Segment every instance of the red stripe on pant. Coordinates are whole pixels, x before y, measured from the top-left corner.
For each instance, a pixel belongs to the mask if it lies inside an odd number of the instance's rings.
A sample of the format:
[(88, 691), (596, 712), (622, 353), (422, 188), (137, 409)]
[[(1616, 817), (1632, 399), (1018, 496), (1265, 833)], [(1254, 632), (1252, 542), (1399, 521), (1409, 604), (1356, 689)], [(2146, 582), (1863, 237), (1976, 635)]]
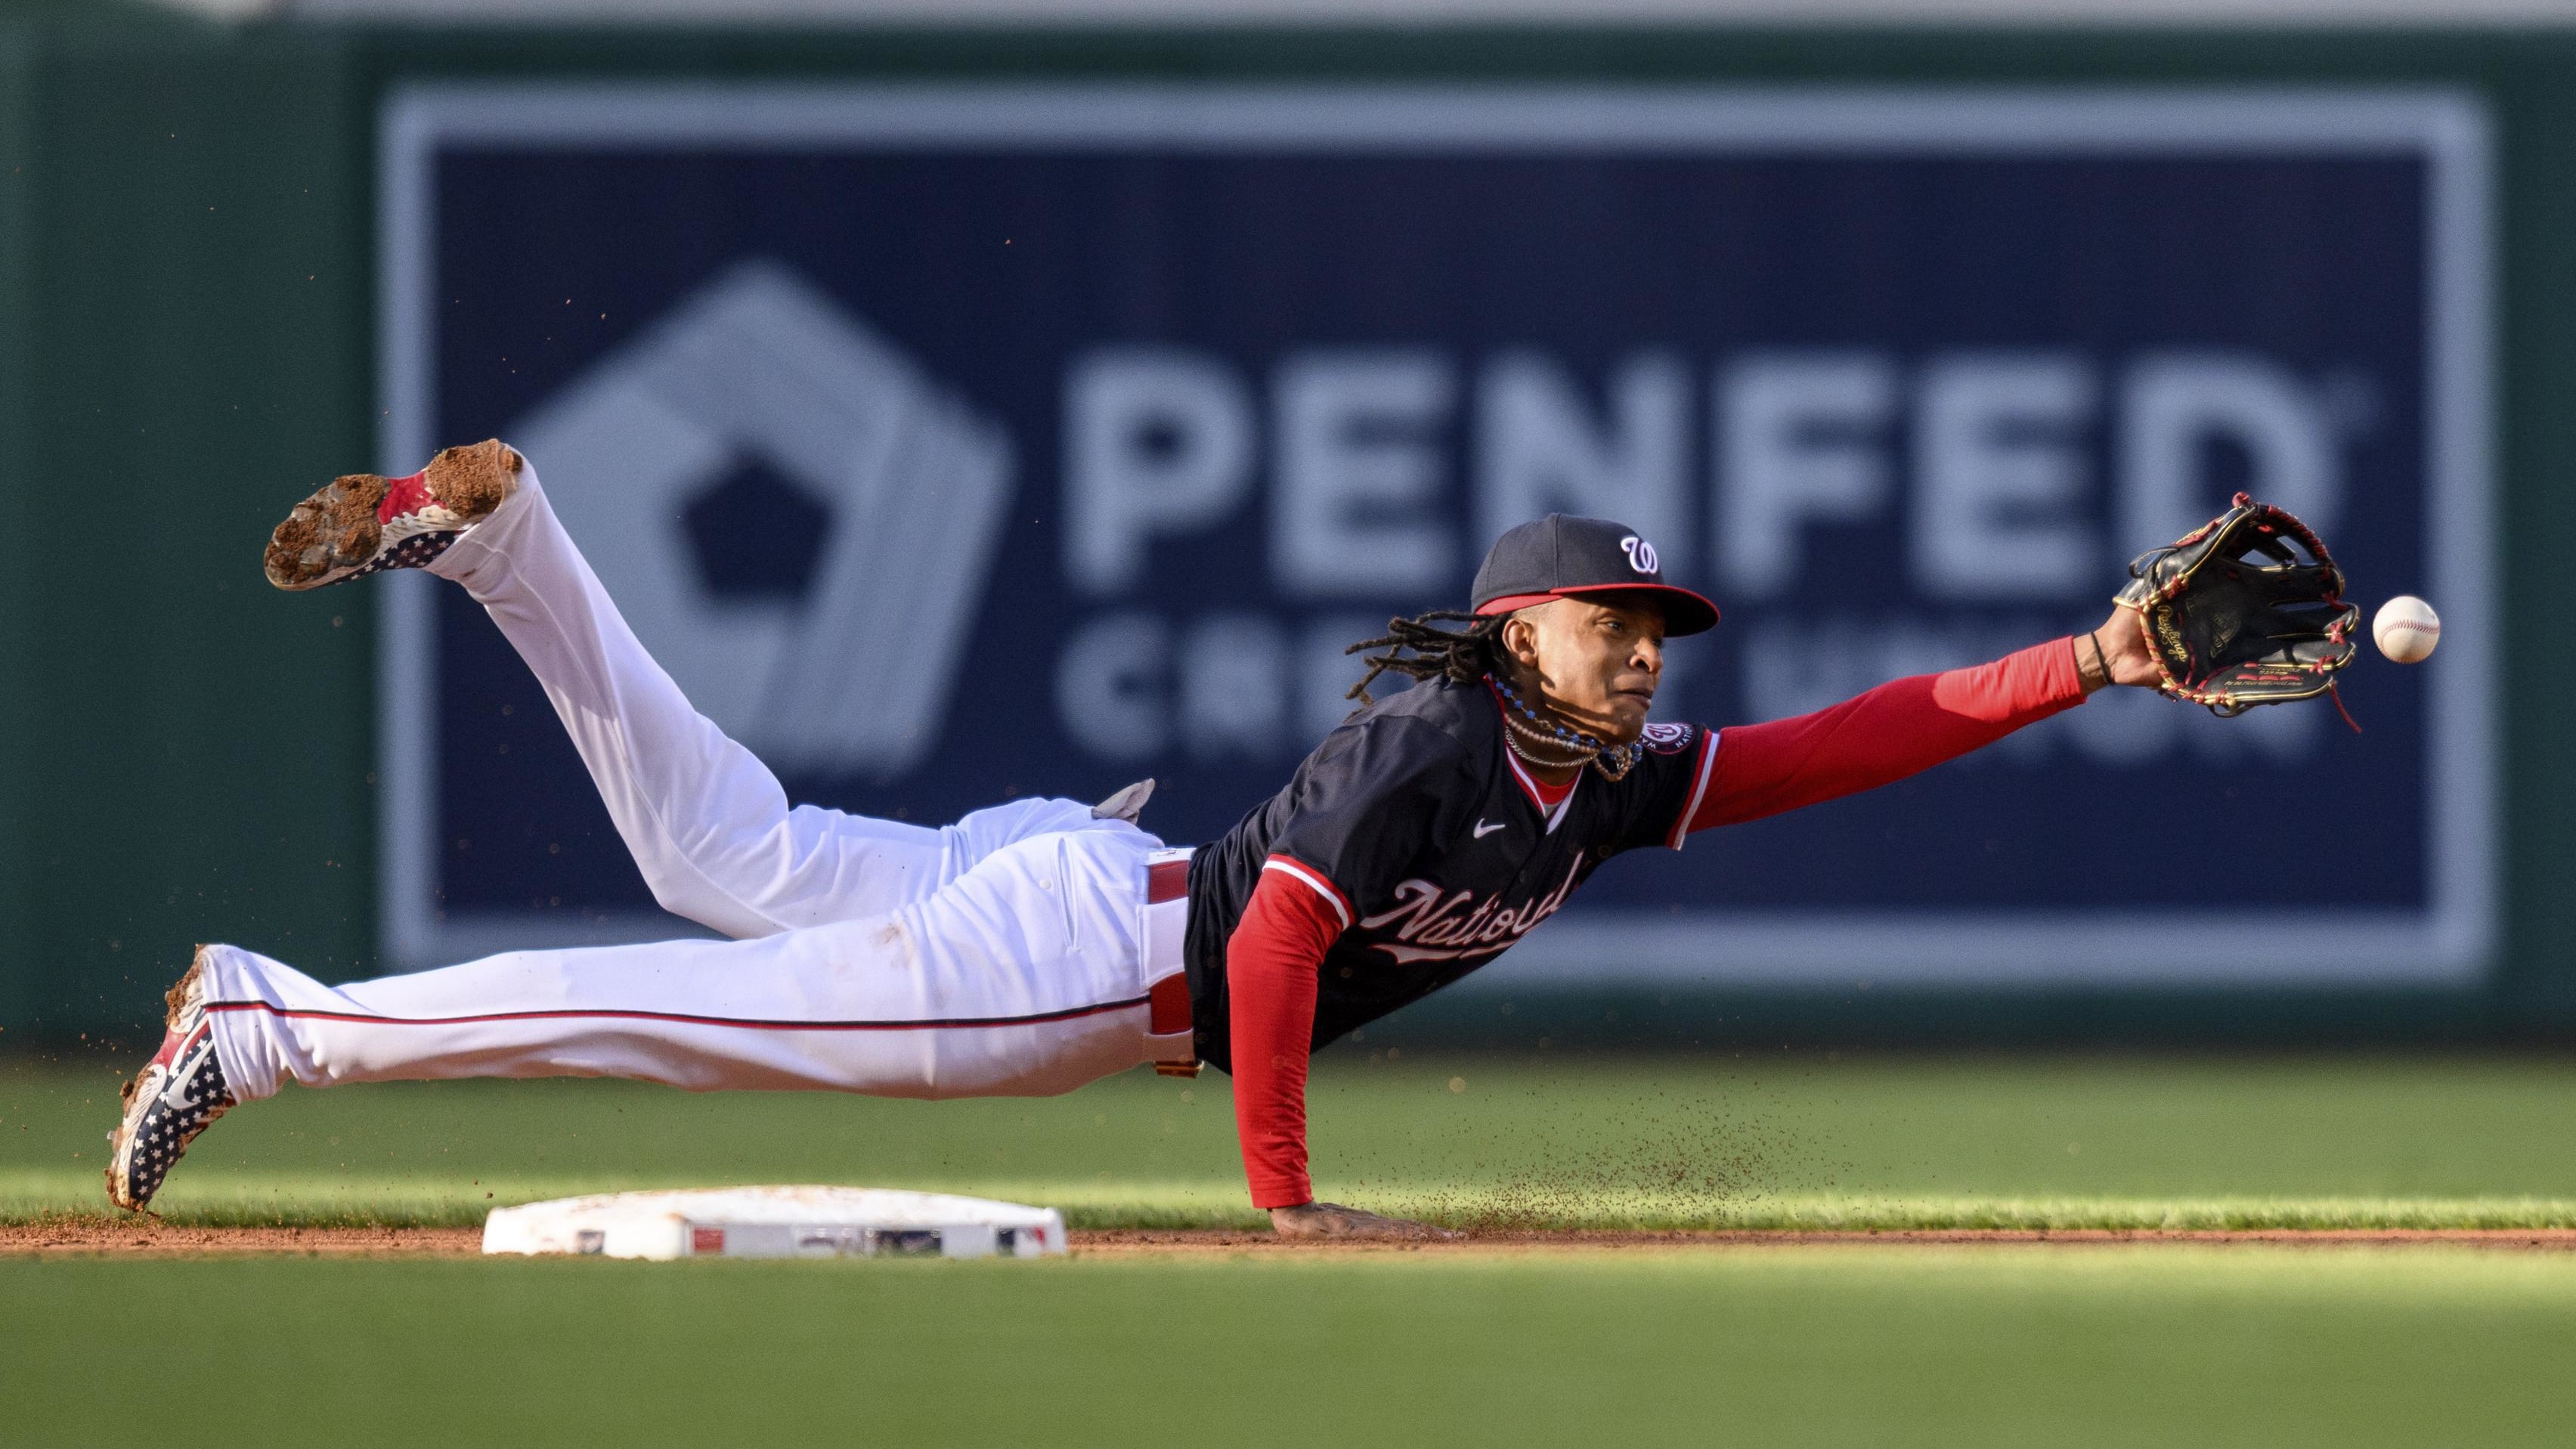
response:
[[(529, 1020), (572, 1019), (640, 1020), (758, 1030), (793, 1031), (899, 1031), (1007, 1027), (1058, 1022), (1158, 1003), (1150, 996), (1026, 1015), (1006, 1017), (928, 1019), (909, 1021), (804, 1021), (730, 1018), (637, 1010), (544, 1010), (427, 1018), (396, 1018), (357, 1013), (282, 1008), (264, 1001), (208, 1002), (207, 1012), (260, 1012), (279, 1018), (325, 1020), (388, 1026), (439, 1026)], [(1187, 998), (1185, 984), (1182, 993), (1185, 1015)]]

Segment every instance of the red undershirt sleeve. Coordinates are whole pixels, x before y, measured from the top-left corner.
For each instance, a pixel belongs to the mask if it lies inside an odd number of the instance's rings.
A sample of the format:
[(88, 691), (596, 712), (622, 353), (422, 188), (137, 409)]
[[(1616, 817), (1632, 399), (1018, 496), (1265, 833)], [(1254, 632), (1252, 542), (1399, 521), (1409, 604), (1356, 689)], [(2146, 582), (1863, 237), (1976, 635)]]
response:
[(1312, 1201), (1305, 1128), (1305, 1090), (1316, 1010), (1320, 963), (1343, 928), (1336, 910), (1316, 890), (1283, 870), (1266, 870), (1228, 943), (1227, 964), (1235, 1114), (1252, 1202), (1258, 1208), (1293, 1206)]
[(1827, 709), (1787, 719), (1721, 730), (1711, 786), (1689, 823), (1691, 831), (1748, 821), (1885, 785), (1991, 743), (2014, 731), (2079, 703), (2085, 698), (2070, 639), (2058, 639), (2025, 649), (1986, 664), (1892, 681)]

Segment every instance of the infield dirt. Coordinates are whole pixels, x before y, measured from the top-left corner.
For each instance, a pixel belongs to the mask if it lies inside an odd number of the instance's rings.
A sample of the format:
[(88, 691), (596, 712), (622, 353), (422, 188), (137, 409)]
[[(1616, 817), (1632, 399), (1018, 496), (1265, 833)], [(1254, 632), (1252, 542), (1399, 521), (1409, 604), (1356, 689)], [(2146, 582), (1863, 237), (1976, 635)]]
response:
[[(2576, 1230), (2394, 1230), (2114, 1231), (1933, 1230), (1866, 1232), (1721, 1231), (1713, 1232), (1471, 1232), (1440, 1242), (1321, 1242), (1284, 1240), (1265, 1233), (1218, 1230), (1079, 1230), (1070, 1236), (1077, 1256), (1276, 1255), (1407, 1252), (1452, 1253), (1611, 1253), (1653, 1250), (1783, 1250), (1834, 1245), (2061, 1248), (2148, 1244), (2405, 1248), (2432, 1245), (2524, 1252), (2576, 1253)], [(481, 1231), (472, 1228), (216, 1227), (174, 1225), (147, 1220), (71, 1218), (48, 1222), (0, 1225), (0, 1256), (210, 1257), (249, 1254), (378, 1257), (443, 1257), (480, 1255)]]

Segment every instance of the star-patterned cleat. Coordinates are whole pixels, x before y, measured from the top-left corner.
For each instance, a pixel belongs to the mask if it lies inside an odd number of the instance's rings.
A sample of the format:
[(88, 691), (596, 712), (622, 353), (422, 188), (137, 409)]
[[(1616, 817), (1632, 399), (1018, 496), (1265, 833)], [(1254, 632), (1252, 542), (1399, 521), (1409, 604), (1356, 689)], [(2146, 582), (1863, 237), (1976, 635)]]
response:
[(443, 450), (419, 473), (390, 479), (370, 474), (342, 476), (301, 502), (275, 530), (264, 557), (268, 581), (282, 589), (301, 592), (392, 568), (421, 567), (436, 559), (464, 532), (487, 517), (514, 493), (523, 459), (498, 439), (480, 443)]
[(167, 1033), (158, 1053), (123, 1090), (124, 1118), (109, 1138), (110, 1160), (106, 1172), (107, 1195), (114, 1206), (143, 1212), (176, 1161), (200, 1133), (235, 1104), (218, 1061), (205, 1008), (201, 947), (198, 957), (168, 994)]

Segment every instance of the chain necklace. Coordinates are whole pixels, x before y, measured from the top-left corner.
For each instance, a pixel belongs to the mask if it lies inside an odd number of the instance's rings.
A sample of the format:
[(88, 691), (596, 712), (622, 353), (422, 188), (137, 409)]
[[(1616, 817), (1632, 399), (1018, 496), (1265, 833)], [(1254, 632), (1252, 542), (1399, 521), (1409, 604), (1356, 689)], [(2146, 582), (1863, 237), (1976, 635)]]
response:
[(1578, 768), (1598, 759), (1597, 752), (1574, 752), (1566, 757), (1551, 757), (1548, 752), (1559, 747), (1557, 741), (1534, 733), (1530, 727), (1515, 717), (1507, 714), (1505, 718), (1507, 746), (1515, 756), (1532, 765), (1547, 769)]
[[(1618, 781), (1632, 770), (1643, 754), (1640, 742), (1615, 747), (1531, 709), (1510, 686), (1491, 674), (1485, 676), (1506, 704), (1502, 717), (1506, 727), (1505, 742), (1512, 753), (1531, 765), (1546, 769), (1577, 768), (1589, 763), (1609, 781)], [(1546, 757), (1552, 751), (1558, 758)]]

